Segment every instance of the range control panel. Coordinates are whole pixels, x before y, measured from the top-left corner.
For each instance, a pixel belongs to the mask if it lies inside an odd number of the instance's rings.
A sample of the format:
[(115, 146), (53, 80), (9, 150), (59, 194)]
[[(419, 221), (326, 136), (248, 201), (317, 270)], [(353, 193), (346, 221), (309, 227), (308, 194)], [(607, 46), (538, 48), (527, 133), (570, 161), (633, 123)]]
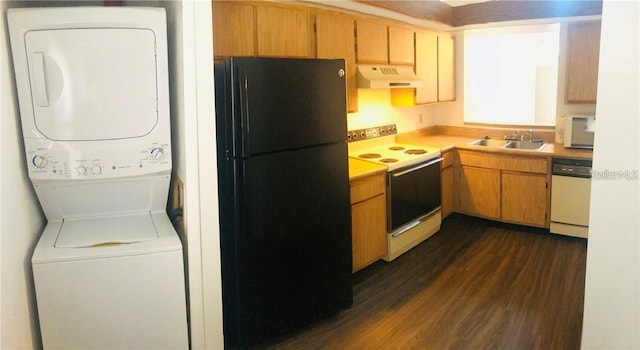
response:
[(352, 130), (348, 131), (347, 136), (347, 141), (352, 142), (366, 140), (375, 138), (380, 137), (393, 135), (397, 134), (396, 124), (388, 124), (390, 125), (377, 126), (364, 129), (360, 129)]

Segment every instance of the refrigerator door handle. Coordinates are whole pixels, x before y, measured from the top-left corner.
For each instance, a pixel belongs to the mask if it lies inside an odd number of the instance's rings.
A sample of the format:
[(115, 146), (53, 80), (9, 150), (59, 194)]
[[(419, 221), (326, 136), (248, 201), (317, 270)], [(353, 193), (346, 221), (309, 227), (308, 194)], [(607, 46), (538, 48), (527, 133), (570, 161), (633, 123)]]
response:
[(246, 164), (247, 163), (243, 162), (240, 175), (242, 180), (236, 184), (237, 188), (239, 192), (238, 200), (236, 203), (237, 206), (236, 211), (239, 215), (236, 215), (236, 218), (243, 218), (239, 224), (240, 227), (242, 227), (242, 233), (244, 237), (250, 237), (250, 229), (249, 220), (245, 219), (248, 217), (248, 207), (249, 197), (246, 192), (247, 181), (246, 174)]
[(248, 154), (248, 149), (247, 141), (250, 128), (249, 94), (248, 87), (248, 80), (246, 72), (244, 70), (240, 72), (240, 83), (241, 85), (239, 90), (240, 98), (240, 114), (241, 112), (240, 121), (240, 128), (243, 135), (242, 140), (242, 152), (243, 156)]

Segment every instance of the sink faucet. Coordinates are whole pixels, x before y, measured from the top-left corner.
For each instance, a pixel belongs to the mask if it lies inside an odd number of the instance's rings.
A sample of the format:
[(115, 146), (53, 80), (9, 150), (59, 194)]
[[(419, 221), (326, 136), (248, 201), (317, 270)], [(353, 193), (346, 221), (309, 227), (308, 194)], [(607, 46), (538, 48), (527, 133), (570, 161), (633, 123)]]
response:
[(507, 134), (505, 131), (504, 135), (504, 139), (507, 140), (523, 140), (524, 136), (525, 135), (520, 135), (519, 137), (519, 133), (520, 131), (516, 129), (511, 136), (507, 136)]
[[(533, 132), (530, 128), (527, 132), (528, 136), (528, 140), (531, 142), (533, 139)], [(522, 136), (522, 141), (524, 141), (524, 133)]]

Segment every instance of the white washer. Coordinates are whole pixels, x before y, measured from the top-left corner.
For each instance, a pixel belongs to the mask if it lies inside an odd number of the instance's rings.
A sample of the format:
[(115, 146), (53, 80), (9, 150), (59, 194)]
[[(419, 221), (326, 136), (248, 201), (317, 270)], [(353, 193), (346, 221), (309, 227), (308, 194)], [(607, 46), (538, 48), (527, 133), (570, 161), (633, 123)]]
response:
[(32, 256), (38, 313), (44, 347), (71, 349), (101, 348), (106, 349), (188, 348), (187, 321), (182, 245), (165, 211), (171, 174), (171, 156), (165, 10), (158, 8), (106, 7), (66, 7), (53, 8), (12, 9), (7, 11), (21, 115), (26, 159), (29, 175), (48, 222)]

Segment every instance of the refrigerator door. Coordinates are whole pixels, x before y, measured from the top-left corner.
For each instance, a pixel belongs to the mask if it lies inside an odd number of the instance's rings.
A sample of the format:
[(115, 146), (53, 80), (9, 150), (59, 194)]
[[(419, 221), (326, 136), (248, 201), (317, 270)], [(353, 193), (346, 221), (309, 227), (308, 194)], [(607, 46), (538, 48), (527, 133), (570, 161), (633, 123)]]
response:
[(235, 159), (229, 161), (235, 164), (236, 186), (235, 211), (235, 232), (228, 230), (222, 231), (223, 297), (225, 312), (225, 339), (247, 346), (288, 333), (348, 306), (352, 303), (351, 263), (351, 228), (347, 154), (346, 143), (336, 143), (328, 145), (253, 157), (247, 160)]
[(227, 127), (232, 128), (227, 134), (235, 137), (229, 138), (225, 148), (230, 151), (232, 157), (246, 158), (252, 155), (300, 148), (346, 140), (346, 91), (345, 64), (343, 59), (323, 60), (309, 59), (234, 58), (225, 62), (225, 71), (227, 86), (231, 93), (225, 114)]

